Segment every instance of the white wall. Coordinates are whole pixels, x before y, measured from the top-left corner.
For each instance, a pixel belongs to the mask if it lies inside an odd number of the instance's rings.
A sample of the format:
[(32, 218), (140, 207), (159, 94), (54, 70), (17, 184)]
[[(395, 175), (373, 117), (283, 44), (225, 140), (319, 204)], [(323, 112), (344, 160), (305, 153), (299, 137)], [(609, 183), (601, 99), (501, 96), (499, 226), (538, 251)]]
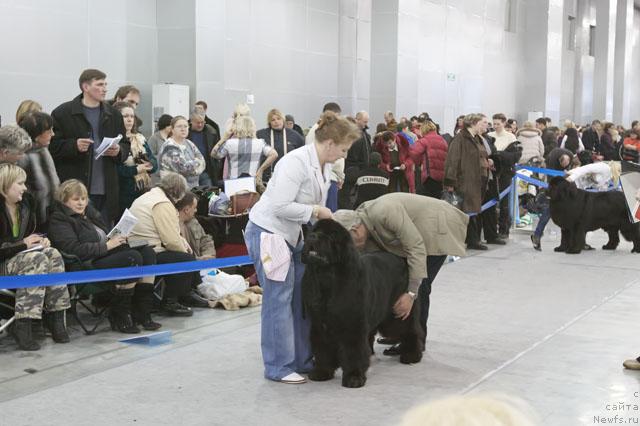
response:
[(142, 117), (149, 110), (151, 86), (157, 79), (157, 59), (156, 0), (115, 0), (107, 2), (95, 0), (66, 0), (52, 1), (42, 0), (18, 1), (0, 0), (0, 50), (3, 58), (0, 62), (0, 112), (3, 124), (14, 122), (17, 106), (24, 99), (35, 99), (48, 111), (79, 94), (78, 79), (80, 72), (86, 68), (99, 68), (108, 74), (109, 96), (113, 95), (119, 86), (127, 83), (134, 84), (141, 89), (143, 102), (140, 107)]
[[(0, 0), (0, 106), (3, 123), (13, 122), (18, 102), (29, 97), (42, 103), (47, 111), (78, 94), (77, 78), (83, 68), (94, 67), (107, 72), (111, 96), (120, 84), (133, 83), (143, 91), (139, 114), (147, 122), (143, 131), (150, 132), (151, 85), (163, 81), (190, 85), (192, 102), (201, 98), (209, 103), (211, 116), (223, 123), (236, 103), (244, 101), (248, 93), (256, 96), (252, 109), (260, 128), (265, 124), (266, 113), (272, 106), (293, 114), (302, 126), (312, 125), (325, 102), (338, 101), (346, 114), (369, 108), (373, 125), (382, 120), (382, 113), (389, 108), (399, 116), (427, 111), (449, 132), (457, 115), (480, 110), (488, 114), (502, 112), (523, 121), (528, 111), (539, 110), (557, 119), (570, 117), (580, 122), (615, 110), (614, 119), (640, 117), (637, 96), (640, 80), (638, 70), (638, 11), (633, 25), (627, 16), (608, 16), (608, 30), (597, 12), (600, 0), (576, 0), (581, 16), (579, 33), (583, 44), (580, 51), (567, 52), (565, 43), (567, 6), (574, 0), (510, 0), (518, 12), (514, 32), (505, 31), (507, 0), (182, 0), (114, 0), (107, 2), (95, 0)], [(599, 46), (608, 46), (607, 52), (597, 51), (595, 59), (586, 55), (585, 32), (594, 21), (599, 32)], [(611, 5), (628, 10), (632, 0), (606, 0)], [(615, 66), (599, 67), (597, 58), (612, 59), (616, 48)]]

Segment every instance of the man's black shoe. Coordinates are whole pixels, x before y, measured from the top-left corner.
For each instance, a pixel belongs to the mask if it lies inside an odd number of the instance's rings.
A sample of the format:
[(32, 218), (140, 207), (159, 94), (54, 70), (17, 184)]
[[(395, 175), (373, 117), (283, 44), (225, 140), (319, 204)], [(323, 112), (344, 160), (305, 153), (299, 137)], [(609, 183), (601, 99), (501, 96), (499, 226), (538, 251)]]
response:
[(541, 251), (541, 238), (538, 236), (534, 234), (531, 235), (531, 240), (533, 244), (533, 248), (538, 251)]
[(189, 317), (193, 315), (193, 311), (188, 307), (184, 306), (176, 301), (168, 301), (162, 304), (162, 311), (165, 315), (172, 316), (178, 316)]
[(381, 337), (377, 339), (377, 343), (384, 345), (395, 345), (399, 343), (399, 340), (390, 338)]
[(486, 245), (479, 243), (475, 243), (477, 244), (471, 244), (467, 245), (467, 249), (480, 250), (484, 251), (489, 249), (488, 248)]
[(386, 349), (383, 351), (383, 355), (388, 356), (396, 356), (401, 354), (401, 349), (400, 344), (396, 344), (391, 347)]
[(502, 240), (503, 239), (495, 238), (497, 239), (487, 240), (487, 244), (500, 245), (506, 245), (506, 241)]
[(197, 293), (193, 289), (189, 294), (181, 299), (180, 302), (184, 305), (192, 307), (203, 308), (210, 308), (208, 300), (202, 297)]

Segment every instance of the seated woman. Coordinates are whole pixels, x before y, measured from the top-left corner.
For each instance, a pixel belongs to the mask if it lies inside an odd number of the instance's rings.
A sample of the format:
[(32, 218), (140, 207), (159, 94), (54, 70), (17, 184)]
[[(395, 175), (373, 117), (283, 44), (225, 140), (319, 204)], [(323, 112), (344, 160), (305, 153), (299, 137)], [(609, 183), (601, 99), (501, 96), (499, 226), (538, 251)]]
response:
[[(152, 189), (135, 200), (130, 209), (131, 212), (138, 220), (131, 234), (130, 238), (146, 240), (155, 248), (157, 264), (194, 261), (195, 257), (187, 242), (180, 236), (180, 226), (175, 203), (182, 199), (187, 191), (187, 183), (184, 177), (176, 173), (165, 173), (158, 184)], [(166, 275), (164, 279), (166, 285), (161, 309), (167, 314), (173, 316), (191, 316), (194, 312), (187, 306), (202, 307), (209, 307), (208, 302), (199, 296), (194, 290), (201, 282), (199, 271)]]
[(182, 116), (176, 116), (171, 121), (171, 137), (167, 139), (163, 145), (159, 159), (160, 167), (160, 178), (171, 172), (177, 173), (185, 177), (189, 188), (197, 187), (199, 184), (199, 178), (206, 166), (205, 160), (200, 151), (193, 142), (187, 139), (189, 128), (188, 120)]
[(47, 210), (53, 201), (55, 191), (60, 183), (54, 163), (48, 148), (50, 142), (53, 135), (53, 124), (52, 117), (47, 113), (35, 111), (22, 114), (19, 124), (30, 136), (33, 144), (31, 149), (16, 163), (26, 172), (27, 178), (26, 185), (30, 193), (35, 197), (37, 204), (36, 221), (46, 229), (44, 225), (47, 221)]
[(134, 110), (128, 102), (116, 102), (113, 107), (119, 110), (123, 118), (126, 135), (130, 142), (131, 146), (129, 155), (123, 163), (117, 165), (117, 169), (119, 177), (119, 199), (121, 212), (130, 207), (134, 200), (139, 196), (150, 189), (151, 185), (151, 174), (155, 173), (158, 167), (158, 164), (156, 159), (142, 134), (138, 132), (136, 125), (136, 118)]
[[(248, 116), (240, 116), (235, 119), (232, 131), (233, 137), (227, 140), (222, 140), (215, 145), (211, 153), (214, 158), (221, 159), (227, 158), (228, 164), (226, 179), (235, 179), (244, 175), (255, 176), (260, 183), (263, 173), (275, 162), (278, 157), (277, 151), (273, 148), (266, 144), (265, 140), (256, 138), (256, 128), (254, 120)], [(261, 156), (266, 156), (266, 160), (260, 165)]]
[[(0, 165), (0, 249), (0, 275), (25, 275), (64, 272), (64, 264), (60, 253), (50, 246), (49, 240), (36, 232), (39, 227), (36, 221), (36, 207), (33, 197), (25, 190), (26, 173), (18, 166), (6, 163)], [(47, 327), (51, 332), (54, 341), (58, 343), (68, 343), (69, 339), (64, 322), (64, 311), (70, 307), (69, 296), (66, 284), (57, 286), (21, 288), (16, 290), (15, 301), (15, 323), (10, 330), (21, 350), (34, 351), (40, 349), (40, 345), (33, 340), (31, 324), (32, 319), (44, 319)], [(29, 249), (35, 251), (23, 252)]]
[[(62, 183), (56, 194), (56, 200), (52, 206), (49, 224), (49, 235), (54, 246), (66, 254), (77, 256), (84, 264), (86, 268), (95, 269), (115, 268), (155, 264), (155, 254), (152, 248), (148, 247), (137, 249), (128, 248), (126, 237), (118, 236), (107, 239), (108, 228), (104, 223), (99, 212), (88, 203), (88, 193), (86, 187), (79, 180), (71, 179)], [(140, 333), (136, 323), (141, 324), (145, 330), (156, 330), (162, 325), (153, 321), (150, 314), (152, 306), (154, 276), (120, 281), (111, 281), (114, 295), (110, 303), (109, 321), (112, 329), (124, 333)]]

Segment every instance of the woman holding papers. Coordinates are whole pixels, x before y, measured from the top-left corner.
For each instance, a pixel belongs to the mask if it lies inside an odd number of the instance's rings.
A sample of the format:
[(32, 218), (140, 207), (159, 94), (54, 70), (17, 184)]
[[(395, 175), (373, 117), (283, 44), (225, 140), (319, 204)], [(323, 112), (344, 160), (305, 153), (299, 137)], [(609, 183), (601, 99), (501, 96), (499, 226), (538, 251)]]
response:
[[(26, 275), (64, 272), (64, 264), (60, 253), (50, 246), (49, 240), (41, 234), (37, 234), (36, 208), (34, 198), (25, 190), (26, 173), (18, 166), (6, 163), (0, 166), (0, 275)], [(33, 338), (31, 327), (31, 320), (45, 319), (45, 324), (51, 332), (54, 340), (59, 343), (68, 343), (69, 339), (64, 323), (64, 311), (70, 307), (67, 285), (55, 285), (57, 286), (21, 288), (16, 290), (15, 299), (15, 321), (10, 330), (21, 350), (32, 351), (40, 349), (40, 345)], [(43, 318), (43, 310), (46, 314)]]
[[(126, 237), (120, 235), (107, 238), (109, 231), (97, 210), (88, 204), (88, 189), (78, 180), (72, 179), (62, 183), (56, 194), (56, 200), (52, 206), (49, 229), (49, 235), (54, 246), (66, 254), (76, 256), (84, 264), (79, 269), (103, 269), (147, 265), (151, 265), (156, 263), (154, 250), (149, 246), (136, 249), (129, 248)], [(136, 323), (141, 324), (145, 330), (156, 330), (162, 325), (154, 322), (150, 314), (152, 305), (154, 276), (149, 276), (138, 279), (130, 279), (122, 281), (111, 281), (113, 294), (110, 306), (109, 319), (112, 329), (124, 333), (140, 333)]]
[(281, 159), (276, 166), (266, 191), (250, 211), (248, 224), (245, 231), (245, 242), (256, 269), (259, 282), (263, 289), (261, 346), (266, 379), (295, 384), (303, 383), (307, 380), (298, 373), (308, 372), (312, 367), (308, 320), (303, 319), (300, 285), (304, 269), (301, 259), (303, 244), (302, 225), (314, 220), (333, 217), (330, 210), (325, 205), (330, 184), (332, 163), (339, 159), (345, 158), (352, 143), (362, 135), (354, 124), (332, 112), (325, 112), (319, 121), (315, 136), (315, 142), (290, 152)]
[(137, 131), (136, 124), (136, 118), (134, 110), (128, 102), (117, 102), (112, 106), (120, 111), (123, 118), (126, 135), (130, 142), (130, 152), (124, 163), (116, 165), (119, 177), (119, 200), (121, 212), (130, 207), (135, 199), (150, 189), (151, 185), (151, 174), (156, 172), (158, 168), (158, 164), (156, 159), (142, 134)]

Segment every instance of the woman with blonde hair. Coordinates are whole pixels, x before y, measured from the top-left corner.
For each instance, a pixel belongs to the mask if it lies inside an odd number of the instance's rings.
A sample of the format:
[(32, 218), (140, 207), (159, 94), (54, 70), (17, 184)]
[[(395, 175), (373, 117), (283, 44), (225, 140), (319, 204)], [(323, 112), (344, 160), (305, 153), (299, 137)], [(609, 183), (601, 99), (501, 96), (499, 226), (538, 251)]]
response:
[(519, 161), (519, 164), (525, 164), (529, 161), (534, 158), (544, 159), (544, 144), (542, 140), (540, 130), (536, 129), (533, 123), (529, 121), (526, 121), (521, 129), (516, 132), (516, 138), (521, 143), (522, 149), (522, 154)]
[(24, 100), (19, 104), (16, 114), (16, 123), (20, 122), (21, 118), (30, 112), (42, 112), (43, 108), (39, 103), (33, 100)]
[[(303, 244), (302, 225), (311, 221), (332, 218), (331, 212), (325, 205), (330, 185), (332, 164), (337, 160), (345, 158), (352, 143), (360, 137), (361, 133), (357, 126), (329, 110), (321, 116), (315, 135), (315, 142), (290, 152), (281, 159), (275, 169), (266, 191), (250, 211), (248, 224), (245, 231), (245, 241), (263, 290), (261, 345), (264, 365), (264, 376), (268, 379), (285, 383), (300, 384), (307, 380), (298, 374), (310, 371), (313, 365), (309, 337), (309, 324), (302, 314), (301, 281), (304, 270), (301, 258)], [(276, 251), (285, 250), (291, 257), (285, 277), (275, 276), (265, 270), (263, 262), (267, 260), (271, 253), (263, 241), (269, 241)]]
[[(107, 236), (110, 230), (104, 222), (99, 212), (88, 203), (88, 191), (83, 183), (75, 179), (70, 179), (61, 184), (56, 194), (56, 200), (52, 206), (50, 219), (49, 234), (54, 246), (67, 254), (76, 256), (86, 269), (105, 269), (156, 264), (153, 248), (147, 246), (137, 249), (129, 248), (126, 237), (121, 235)], [(138, 279), (127, 279), (110, 282), (113, 296), (110, 302), (109, 321), (113, 330), (123, 333), (140, 333), (136, 323), (141, 323), (146, 330), (155, 330), (161, 325), (152, 321), (150, 315), (153, 298), (153, 275)]]
[[(278, 158), (278, 154), (275, 149), (266, 144), (264, 140), (256, 138), (256, 127), (253, 118), (246, 116), (238, 116), (234, 122), (233, 137), (225, 141), (222, 140), (215, 145), (211, 153), (211, 156), (218, 159), (226, 159), (225, 179), (234, 179), (244, 176), (255, 176), (258, 184), (262, 180), (262, 176), (265, 170)], [(261, 161), (264, 155), (266, 158), (263, 162)]]
[[(50, 246), (49, 240), (40, 233), (40, 227), (36, 219), (36, 206), (33, 198), (26, 188), (26, 172), (16, 165), (6, 163), (0, 165), (0, 275), (24, 275), (58, 273), (65, 272), (63, 259), (58, 251)], [(65, 343), (69, 342), (64, 320), (65, 310), (70, 307), (67, 285), (43, 286), (16, 289), (15, 298), (15, 322), (10, 330), (21, 350), (32, 351), (39, 350), (40, 346), (33, 338), (31, 326), (32, 320), (44, 319), (44, 323), (51, 332), (54, 342)]]
[[(279, 110), (274, 108), (269, 111), (267, 115), (267, 127), (258, 131), (256, 135), (257, 139), (262, 139), (277, 152), (279, 158), (281, 158), (289, 152), (300, 147), (304, 146), (305, 142), (304, 137), (294, 130), (285, 126), (285, 117)], [(265, 182), (269, 180), (274, 168), (277, 163), (277, 160), (266, 170), (263, 178)]]
[(136, 124), (136, 117), (134, 109), (129, 103), (120, 101), (113, 105), (121, 114), (123, 118), (126, 135), (130, 142), (131, 146), (129, 154), (126, 160), (122, 163), (117, 165), (117, 169), (119, 177), (119, 200), (121, 212), (130, 207), (134, 200), (142, 194), (150, 189), (152, 185), (151, 174), (155, 173), (158, 167), (157, 161), (146, 141), (145, 137), (138, 131)]

